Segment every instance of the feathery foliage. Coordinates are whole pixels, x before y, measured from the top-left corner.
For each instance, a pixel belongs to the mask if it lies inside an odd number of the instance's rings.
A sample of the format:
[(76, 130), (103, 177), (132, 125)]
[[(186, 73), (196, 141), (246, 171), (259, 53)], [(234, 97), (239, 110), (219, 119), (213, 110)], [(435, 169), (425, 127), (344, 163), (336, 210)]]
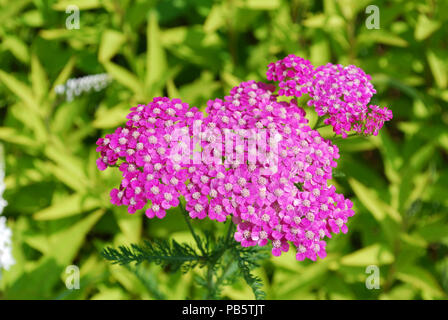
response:
[(145, 261), (149, 262), (153, 262), (172, 272), (174, 272), (180, 269), (185, 272), (196, 266), (203, 266), (206, 260), (206, 257), (199, 255), (194, 248), (189, 245), (184, 243), (180, 244), (174, 240), (155, 240), (153, 241), (144, 241), (144, 245), (132, 244), (129, 246), (119, 246), (117, 249), (110, 247), (105, 248), (102, 253), (103, 257), (107, 260), (115, 264), (125, 265), (133, 263), (139, 264)]
[(232, 248), (232, 254), (237, 262), (239, 269), (240, 273), (246, 282), (251, 288), (257, 300), (262, 300), (266, 298), (266, 294), (263, 290), (263, 285), (262, 281), (259, 277), (255, 276), (251, 273), (252, 269), (258, 267), (260, 262), (268, 257), (266, 250), (261, 249), (256, 247), (248, 247), (248, 248), (236, 246)]

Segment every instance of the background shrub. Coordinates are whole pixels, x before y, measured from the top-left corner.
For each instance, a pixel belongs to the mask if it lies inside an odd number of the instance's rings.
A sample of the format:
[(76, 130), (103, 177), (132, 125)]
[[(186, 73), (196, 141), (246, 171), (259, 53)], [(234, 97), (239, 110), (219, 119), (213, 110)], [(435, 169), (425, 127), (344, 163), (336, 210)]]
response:
[[(208, 99), (222, 96), (241, 81), (265, 79), (266, 65), (291, 53), (307, 58), (316, 66), (328, 62), (357, 65), (369, 73), (378, 92), (372, 102), (393, 109), (394, 119), (385, 125), (378, 137), (349, 139), (337, 142), (342, 152), (334, 182), (338, 189), (354, 201), (356, 214), (349, 222), (349, 235), (331, 238), (328, 245), (328, 257), (315, 263), (295, 261), (293, 253), (265, 260), (254, 273), (263, 279), (267, 299), (446, 299), (448, 291), (448, 129), (448, 27), (448, 2), (432, 0), (405, 1), (325, 0), (239, 0), (219, 1), (197, 0), (59, 0), (0, 0), (0, 139), (4, 146), (6, 165), (6, 190), (4, 197), (9, 203), (4, 213), (13, 232), (13, 253), (17, 263), (0, 279), (0, 297), (33, 299), (171, 299), (202, 298), (205, 290), (194, 282), (194, 274), (173, 273), (158, 266), (142, 264), (135, 270), (109, 264), (99, 254), (105, 246), (127, 244), (158, 238), (192, 242), (180, 212), (172, 210), (163, 221), (149, 220), (141, 212), (130, 216), (124, 208), (112, 207), (107, 192), (121, 180), (118, 172), (96, 170), (95, 140), (123, 123), (130, 107), (161, 95), (179, 98), (203, 109)], [(82, 93), (71, 100), (56, 93), (55, 88), (68, 80), (107, 72), (111, 80), (106, 89)], [(225, 298), (252, 298), (253, 294), (245, 283), (237, 282), (220, 293)], [(65, 285), (68, 265), (79, 265), (81, 276), (80, 290), (68, 290)], [(380, 289), (365, 289), (366, 269), (370, 264), (380, 267)], [(66, 29), (66, 8), (71, 3), (80, 8), (80, 29)], [(365, 8), (372, 3), (380, 9), (380, 29), (367, 29)], [(223, 235), (224, 227), (218, 223), (193, 221), (195, 228), (209, 229)]]

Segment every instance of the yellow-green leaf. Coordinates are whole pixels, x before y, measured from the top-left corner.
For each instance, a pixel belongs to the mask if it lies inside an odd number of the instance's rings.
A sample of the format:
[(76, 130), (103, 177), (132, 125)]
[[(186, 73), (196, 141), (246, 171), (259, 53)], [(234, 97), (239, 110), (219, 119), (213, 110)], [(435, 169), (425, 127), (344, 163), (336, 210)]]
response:
[(366, 267), (370, 265), (383, 265), (392, 263), (394, 260), (394, 256), (390, 250), (381, 244), (378, 243), (359, 250), (345, 256), (341, 258), (341, 264), (348, 266)]
[(30, 87), (28, 86), (11, 75), (7, 73), (0, 69), (0, 82), (1, 82), (18, 97), (32, 109), (38, 113), (38, 109), (37, 102)]
[(31, 77), (32, 87), (34, 94), (37, 98), (39, 102), (48, 92), (49, 86), (48, 79), (46, 73), (37, 56), (34, 53), (31, 58)]
[(146, 60), (146, 75), (145, 84), (148, 91), (156, 82), (161, 81), (163, 75), (166, 71), (166, 58), (165, 54), (160, 37), (161, 35), (158, 24), (158, 20), (157, 15), (155, 11), (150, 11), (148, 19), (147, 30), (147, 44), (148, 44)]
[(118, 82), (127, 87), (132, 91), (139, 97), (143, 97), (143, 88), (141, 83), (137, 77), (132, 73), (124, 68), (118, 65), (111, 62), (104, 62), (103, 64), (109, 75), (115, 79)]
[(33, 215), (34, 219), (39, 220), (52, 220), (64, 218), (75, 215), (80, 214), (87, 211), (93, 210), (101, 205), (101, 200), (93, 197), (76, 193), (72, 195), (65, 197), (61, 199), (56, 203), (51, 205), (51, 206), (37, 212)]
[(426, 15), (422, 14), (420, 14), (417, 21), (416, 27), (414, 33), (414, 37), (419, 41), (423, 40), (427, 38), (434, 32), (440, 28), (441, 24), (439, 21), (436, 21), (428, 19)]
[(348, 180), (353, 190), (358, 198), (362, 203), (372, 214), (378, 221), (382, 221), (384, 219), (388, 216), (397, 222), (401, 222), (402, 219), (399, 213), (387, 204), (380, 200), (376, 193), (371, 190), (355, 179), (350, 177)]
[(120, 32), (115, 30), (106, 30), (102, 35), (100, 45), (98, 56), (98, 59), (101, 63), (109, 60), (118, 52), (120, 48), (126, 40), (124, 35)]
[(446, 62), (440, 57), (432, 50), (428, 50), (427, 53), (427, 57), (429, 65), (435, 81), (438, 87), (443, 89), (447, 87), (448, 79), (448, 69), (446, 65)]

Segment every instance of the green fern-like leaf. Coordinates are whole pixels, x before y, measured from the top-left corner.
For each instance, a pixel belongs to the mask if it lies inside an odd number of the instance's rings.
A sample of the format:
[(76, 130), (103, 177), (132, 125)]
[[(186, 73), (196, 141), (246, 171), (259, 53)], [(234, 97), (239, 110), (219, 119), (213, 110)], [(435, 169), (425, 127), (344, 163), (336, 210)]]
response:
[(153, 241), (145, 241), (143, 245), (133, 244), (130, 247), (126, 246), (120, 246), (117, 248), (113, 248), (109, 247), (104, 249), (102, 253), (103, 257), (114, 264), (127, 265), (131, 263), (139, 264), (145, 261), (155, 263), (162, 266), (170, 271), (174, 272), (180, 269), (184, 272), (199, 265), (199, 266), (203, 266), (206, 259), (203, 256), (199, 255), (195, 249), (189, 245), (184, 243), (180, 244), (174, 240), (170, 241), (164, 240), (155, 240)]
[(239, 271), (246, 282), (251, 288), (257, 300), (262, 300), (266, 298), (266, 293), (262, 290), (263, 284), (261, 279), (255, 276), (251, 273), (251, 269), (258, 267), (260, 261), (266, 258), (266, 254), (264, 248), (254, 247), (244, 247), (234, 246), (232, 252), (234, 257), (238, 264)]
[(127, 265), (126, 264), (126, 268), (135, 275), (137, 279), (141, 282), (146, 289), (154, 298), (158, 300), (162, 300), (166, 298), (164, 293), (159, 290), (157, 280), (153, 274), (149, 272), (148, 268), (145, 268), (144, 264), (140, 264), (135, 266)]

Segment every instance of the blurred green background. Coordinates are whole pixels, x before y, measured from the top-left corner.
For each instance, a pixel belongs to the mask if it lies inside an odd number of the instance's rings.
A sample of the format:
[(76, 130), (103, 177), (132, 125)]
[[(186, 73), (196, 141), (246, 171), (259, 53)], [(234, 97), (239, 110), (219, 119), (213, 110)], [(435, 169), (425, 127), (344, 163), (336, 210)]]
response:
[[(96, 167), (95, 140), (123, 123), (130, 107), (159, 95), (178, 97), (202, 109), (209, 98), (221, 97), (233, 86), (244, 80), (264, 80), (267, 64), (292, 53), (308, 59), (316, 66), (328, 62), (357, 65), (369, 73), (378, 92), (372, 102), (393, 109), (394, 119), (384, 127), (378, 137), (349, 139), (337, 142), (342, 154), (334, 182), (339, 190), (354, 201), (356, 214), (348, 223), (350, 233), (333, 237), (328, 243), (328, 257), (315, 263), (295, 261), (294, 253), (268, 259), (254, 273), (262, 278), (268, 299), (446, 299), (448, 295), (448, 15), (448, 1), (278, 0), (240, 0), (218, 1), (196, 0), (123, 1), (113, 0), (0, 0), (0, 139), (5, 151), (7, 188), (4, 197), (9, 203), (4, 213), (13, 232), (13, 253), (17, 263), (8, 271), (3, 271), (0, 283), (0, 297), (4, 299), (170, 299), (201, 298), (204, 290), (194, 282), (195, 274), (169, 273), (157, 266), (144, 266), (136, 273), (104, 261), (99, 253), (107, 245), (129, 244), (144, 239), (173, 237), (177, 240), (193, 242), (178, 211), (172, 210), (163, 221), (149, 220), (140, 213), (128, 215), (125, 208), (111, 206), (107, 192), (121, 181), (118, 170), (99, 172)], [(69, 103), (53, 89), (69, 79), (106, 72), (114, 79), (105, 90), (81, 94)], [(222, 291), (222, 297), (232, 299), (252, 299), (253, 295), (246, 283), (238, 282)], [(68, 290), (65, 285), (68, 265), (79, 265), (81, 276), (80, 290)], [(367, 29), (365, 8), (372, 4), (378, 6), (380, 13), (380, 29)], [(80, 29), (68, 30), (66, 7), (72, 4), (80, 8)], [(378, 265), (380, 272), (380, 289), (366, 289), (368, 265)], [(222, 233), (222, 226), (215, 223), (193, 221), (195, 228), (213, 228)]]

